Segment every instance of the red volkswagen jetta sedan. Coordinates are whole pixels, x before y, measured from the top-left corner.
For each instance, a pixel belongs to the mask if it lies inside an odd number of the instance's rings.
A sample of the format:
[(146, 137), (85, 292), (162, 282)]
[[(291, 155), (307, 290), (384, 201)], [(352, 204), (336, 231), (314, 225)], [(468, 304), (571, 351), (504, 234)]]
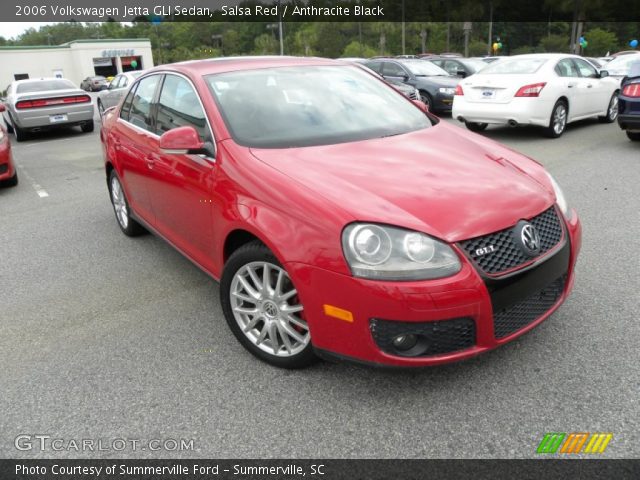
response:
[(101, 134), (109, 189), (118, 225), (127, 236), (150, 230), (162, 237), (220, 283), (221, 304), (229, 326), (242, 345), (254, 355), (276, 366), (291, 368), (306, 366), (318, 356), (392, 366), (427, 366), (468, 358), (513, 340), (545, 320), (566, 298), (574, 282), (574, 267), (581, 243), (581, 226), (576, 213), (568, 205), (559, 186), (540, 164), (495, 142), (443, 122), (377, 78), (355, 66), (329, 60), (261, 57), (194, 61), (157, 67), (136, 80), (120, 105), (105, 112)]
[[(0, 187), (7, 186), (16, 186), (18, 183), (18, 176), (13, 161), (10, 141), (8, 137), (7, 132), (4, 126), (0, 124)], [(0, 113), (4, 112), (6, 108), (4, 104), (0, 104)]]

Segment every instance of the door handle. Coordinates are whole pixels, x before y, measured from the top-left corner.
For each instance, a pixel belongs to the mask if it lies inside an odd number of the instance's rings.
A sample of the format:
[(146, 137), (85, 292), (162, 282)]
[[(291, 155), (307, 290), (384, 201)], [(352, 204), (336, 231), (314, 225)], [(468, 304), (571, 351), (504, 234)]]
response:
[(577, 84), (573, 83), (569, 83), (568, 86), (568, 88), (572, 88)]

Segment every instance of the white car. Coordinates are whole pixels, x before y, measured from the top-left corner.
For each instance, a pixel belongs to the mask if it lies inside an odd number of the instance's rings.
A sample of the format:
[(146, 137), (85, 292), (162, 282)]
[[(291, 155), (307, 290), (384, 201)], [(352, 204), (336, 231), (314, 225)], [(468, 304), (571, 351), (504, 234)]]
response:
[(485, 69), (461, 81), (454, 97), (452, 117), (464, 123), (472, 131), (482, 131), (490, 124), (506, 124), (511, 126), (532, 125), (543, 127), (545, 135), (554, 138), (561, 136), (570, 122), (597, 116), (601, 121), (610, 123), (616, 120), (618, 113), (618, 99), (619, 81), (609, 77), (606, 70), (599, 70), (578, 55), (558, 54), (528, 54), (509, 57), (488, 65)]

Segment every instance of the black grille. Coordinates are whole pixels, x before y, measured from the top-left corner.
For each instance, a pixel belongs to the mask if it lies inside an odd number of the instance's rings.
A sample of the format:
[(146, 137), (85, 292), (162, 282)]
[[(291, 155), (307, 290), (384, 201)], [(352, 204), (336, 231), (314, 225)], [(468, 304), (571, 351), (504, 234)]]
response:
[[(469, 348), (475, 345), (476, 338), (475, 323), (471, 318), (460, 318), (456, 319), (428, 322), (408, 322), (371, 319), (370, 327), (374, 340), (382, 351), (395, 355), (418, 357), (430, 356), (448, 353)], [(401, 335), (416, 335), (418, 339), (417, 346), (409, 351), (400, 351), (393, 346), (393, 339)]]
[(524, 300), (494, 313), (494, 334), (496, 338), (502, 338), (509, 335), (526, 326), (541, 316), (551, 308), (558, 300), (563, 292), (566, 276), (562, 275), (547, 286), (531, 295)]
[[(461, 247), (475, 262), (482, 271), (489, 274), (497, 274), (516, 267), (530, 260), (529, 256), (524, 253), (515, 240), (513, 228), (508, 228), (494, 233), (462, 242)], [(557, 245), (561, 240), (563, 230), (555, 208), (552, 207), (528, 221), (538, 230), (541, 246), (539, 255), (543, 254)], [(479, 255), (475, 252), (481, 249), (491, 247), (495, 248), (494, 252)]]

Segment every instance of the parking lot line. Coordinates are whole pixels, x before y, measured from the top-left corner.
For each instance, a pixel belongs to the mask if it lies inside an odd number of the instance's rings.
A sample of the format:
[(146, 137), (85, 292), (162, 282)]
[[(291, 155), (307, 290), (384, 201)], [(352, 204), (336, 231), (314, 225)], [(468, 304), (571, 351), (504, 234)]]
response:
[(47, 191), (33, 179), (29, 173), (25, 170), (23, 166), (17, 164), (17, 168), (21, 171), (21, 175), (29, 182), (36, 192), (40, 198), (50, 197)]

